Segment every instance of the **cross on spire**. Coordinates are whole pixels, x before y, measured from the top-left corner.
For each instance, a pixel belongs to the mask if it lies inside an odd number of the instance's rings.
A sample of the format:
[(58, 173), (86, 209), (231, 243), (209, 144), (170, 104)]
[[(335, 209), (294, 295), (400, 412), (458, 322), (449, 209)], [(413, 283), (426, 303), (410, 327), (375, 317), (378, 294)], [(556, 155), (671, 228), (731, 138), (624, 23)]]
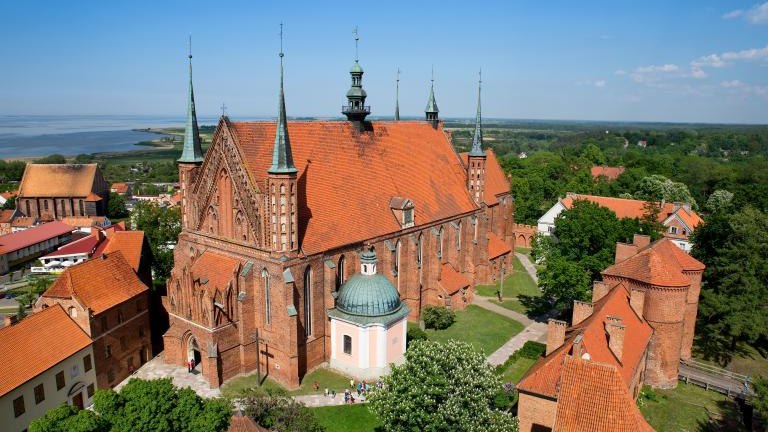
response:
[(277, 123), (276, 133), (274, 143), (272, 164), (268, 171), (269, 174), (295, 174), (297, 170), (293, 162), (289, 136), (288, 133), (283, 83), (284, 79), (283, 66), (283, 59), (284, 55), (282, 47), (283, 39), (283, 24), (280, 22), (280, 50), (279, 54), (280, 60), (280, 80), (279, 101)]
[(222, 104), (220, 108), (222, 112), (222, 116), (224, 116), (226, 115), (226, 111), (227, 107), (223, 101)]
[(355, 41), (355, 59), (356, 63), (359, 59), (358, 54), (358, 43), (359, 39), (358, 28), (356, 25), (353, 30), (353, 34)]

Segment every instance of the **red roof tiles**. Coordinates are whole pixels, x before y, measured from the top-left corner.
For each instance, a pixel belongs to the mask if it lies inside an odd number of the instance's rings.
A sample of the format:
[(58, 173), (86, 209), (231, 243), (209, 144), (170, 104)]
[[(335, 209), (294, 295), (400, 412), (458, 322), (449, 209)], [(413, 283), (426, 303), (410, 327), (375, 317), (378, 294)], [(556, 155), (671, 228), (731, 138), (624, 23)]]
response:
[(618, 373), (615, 366), (602, 364), (592, 361), (566, 356), (562, 370), (560, 392), (553, 432), (634, 432), (653, 431), (641, 414)]
[(691, 284), (690, 280), (682, 271), (696, 271), (704, 269), (704, 264), (689, 255), (673, 244), (671, 240), (664, 238), (641, 250), (636, 254), (605, 269), (601, 274), (621, 277), (635, 280), (658, 286), (675, 287), (685, 287)]
[[(298, 202), (302, 250), (309, 254), (399, 231), (401, 227), (388, 206), (391, 197), (403, 197), (414, 201), (416, 224), (425, 224), (472, 211), (477, 207), (467, 192), (465, 168), (443, 132), (422, 121), (371, 122), (372, 131), (361, 133), (349, 122), (327, 121), (293, 121), (288, 124), (294, 162), (298, 170), (299, 187), (305, 189), (299, 196), (303, 202)], [(229, 125), (255, 186), (262, 187), (271, 162), (276, 122), (237, 122)]]
[(121, 252), (117, 251), (110, 254), (75, 265), (66, 269), (47, 291), (43, 293), (42, 297), (61, 298), (71, 298), (76, 297), (85, 307), (89, 307), (95, 315), (135, 297), (148, 290), (138, 277)]
[(0, 236), (0, 254), (6, 254), (44, 241), (52, 238), (71, 233), (73, 229), (69, 225), (56, 221), (48, 223), (10, 234)]
[(117, 251), (121, 252), (128, 263), (130, 264), (134, 271), (138, 271), (141, 260), (145, 237), (143, 231), (117, 231), (109, 233), (106, 240), (106, 244), (102, 251), (98, 251), (100, 256), (101, 253), (110, 254)]
[(488, 247), (489, 259), (494, 259), (500, 256), (511, 252), (511, 248), (500, 238), (493, 232), (489, 232), (488, 237)]
[(33, 314), (10, 326), (0, 328), (0, 350), (3, 354), (3, 369), (0, 375), (0, 397), (47, 370), (81, 350), (92, 344), (91, 340), (88, 336), (67, 314), (60, 305), (55, 305)]
[(471, 283), (468, 279), (456, 271), (449, 263), (446, 263), (441, 265), (441, 273), (439, 283), (442, 288), (449, 294), (453, 294), (459, 290), (468, 287)]
[(209, 251), (205, 251), (193, 264), (191, 270), (192, 279), (200, 279), (201, 287), (210, 293), (215, 293), (216, 290), (224, 290), (232, 279), (241, 261), (234, 258)]
[(258, 425), (249, 417), (241, 415), (233, 415), (231, 419), (229, 427), (227, 432), (268, 432), (268, 430)]
[(100, 242), (99, 236), (94, 234), (69, 243), (61, 247), (57, 250), (46, 255), (42, 258), (51, 258), (64, 256), (85, 254), (89, 256), (93, 253)]
[[(647, 201), (609, 197), (569, 193), (566, 197), (561, 200), (566, 209), (572, 208), (574, 201), (580, 199), (592, 202), (609, 209), (615, 213), (618, 218), (642, 218), (646, 213), (646, 209)], [(691, 230), (704, 221), (692, 210), (689, 211), (673, 203), (665, 203), (664, 208), (660, 210), (658, 218), (659, 222), (664, 222), (671, 214), (686, 214), (685, 218), (690, 221), (693, 225), (689, 225)]]
[(125, 182), (122, 182), (118, 183), (113, 183), (110, 188), (110, 190), (116, 193), (121, 194), (126, 194), (128, 191), (128, 186)]
[(605, 177), (609, 180), (614, 180), (618, 178), (626, 169), (622, 166), (617, 167), (603, 166), (593, 166), (591, 169), (591, 174), (593, 178), (597, 178), (601, 176)]
[(0, 212), (0, 223), (10, 223), (14, 217), (16, 210), (2, 210), (2, 212)]

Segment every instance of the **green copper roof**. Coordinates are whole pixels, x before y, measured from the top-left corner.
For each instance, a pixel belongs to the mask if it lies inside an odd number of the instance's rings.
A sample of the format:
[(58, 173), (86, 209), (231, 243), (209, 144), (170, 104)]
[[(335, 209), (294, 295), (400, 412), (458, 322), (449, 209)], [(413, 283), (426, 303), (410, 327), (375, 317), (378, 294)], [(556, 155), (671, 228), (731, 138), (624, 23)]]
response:
[(478, 98), (477, 107), (476, 122), (472, 145), (469, 156), (473, 156), (484, 157), (486, 156), (482, 148), (483, 146), (482, 122), (481, 115), (481, 80), (479, 80), (478, 85)]
[(394, 312), (389, 314), (378, 316), (365, 316), (350, 314), (336, 308), (328, 310), (328, 316), (356, 324), (364, 327), (377, 324), (388, 326), (404, 318), (409, 314), (410, 310), (408, 306), (403, 304), (401, 308)]
[(350, 70), (350, 73), (364, 73), (363, 69), (359, 64), (358, 60), (356, 60), (354, 64), (352, 66)]
[(280, 82), (279, 105), (276, 133), (274, 144), (272, 160), (272, 164), (268, 171), (271, 174), (293, 174), (297, 172), (292, 159), (292, 154), (287, 126), (283, 79), (283, 53), (280, 51)]
[(189, 82), (188, 103), (183, 148), (181, 156), (177, 161), (181, 163), (200, 163), (204, 160), (201, 144), (196, 116), (192, 78), (192, 64), (191, 62), (192, 56), (190, 52), (189, 59)]
[(429, 96), (428, 103), (425, 109), (425, 113), (437, 113), (440, 111), (439, 110), (436, 103), (434, 92), (434, 81), (432, 81), (432, 83)]
[(360, 260), (363, 271), (349, 278), (340, 288), (335, 309), (346, 314), (365, 317), (379, 317), (398, 312), (403, 306), (398, 293), (394, 286), (382, 275), (376, 273), (375, 266), (377, 261), (375, 251), (366, 251), (361, 254)]

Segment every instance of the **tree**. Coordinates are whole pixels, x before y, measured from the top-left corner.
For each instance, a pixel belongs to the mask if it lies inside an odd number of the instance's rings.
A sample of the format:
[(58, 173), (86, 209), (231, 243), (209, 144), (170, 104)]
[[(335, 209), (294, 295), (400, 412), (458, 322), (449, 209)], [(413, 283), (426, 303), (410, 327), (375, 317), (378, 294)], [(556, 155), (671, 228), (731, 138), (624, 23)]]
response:
[[(574, 300), (589, 301), (591, 297), (591, 278), (587, 269), (579, 263), (568, 260), (559, 254), (547, 260), (546, 268), (539, 273), (539, 287), (542, 293), (540, 301), (546, 304), (531, 304), (537, 312), (545, 312), (550, 309), (569, 310), (572, 306)], [(525, 299), (530, 301), (533, 299)]]
[(30, 426), (30, 432), (67, 432), (71, 431), (90, 432), (222, 432), (227, 430), (232, 413), (231, 408), (227, 402), (221, 399), (202, 399), (189, 388), (179, 389), (175, 388), (169, 379), (148, 380), (131, 379), (119, 393), (111, 389), (99, 390), (94, 395), (94, 411), (80, 411), (73, 407), (65, 405), (49, 411), (44, 417), (33, 422)]
[(107, 217), (112, 218), (119, 219), (127, 217), (129, 213), (126, 207), (126, 203), (124, 197), (119, 194), (114, 192), (110, 192), (109, 199), (107, 207)]
[(66, 158), (59, 154), (54, 154), (35, 160), (34, 163), (39, 164), (66, 164)]
[(752, 384), (755, 394), (749, 401), (755, 412), (757, 414), (768, 424), (768, 378), (761, 376), (757, 376)]
[(592, 164), (597, 165), (605, 165), (606, 161), (605, 155), (599, 147), (593, 143), (590, 143), (585, 146), (581, 152), (580, 156), (588, 161)]
[(173, 266), (173, 251), (171, 247), (176, 244), (181, 228), (180, 211), (178, 207), (170, 208), (162, 207), (150, 202), (140, 202), (135, 206), (132, 218), (135, 229), (144, 231), (149, 242), (153, 257), (153, 278), (158, 281), (163, 281), (167, 279)]
[(11, 210), (16, 209), (17, 195), (11, 195), (2, 206), (3, 211), (4, 210)]
[(697, 204), (685, 183), (675, 182), (662, 175), (655, 174), (650, 176), (645, 177), (638, 182), (637, 191), (632, 195), (637, 199), (658, 202), (664, 200), (668, 202), (682, 202), (689, 203), (696, 210)]
[(239, 400), (240, 404), (245, 407), (245, 414), (253, 419), (257, 424), (270, 430), (286, 432), (321, 432), (325, 430), (319, 423), (307, 407), (287, 395), (271, 394), (264, 392)]
[(713, 192), (708, 198), (705, 207), (709, 212), (714, 213), (731, 209), (734, 194), (726, 190), (720, 189)]
[(493, 398), (502, 387), (501, 381), (487, 362), (483, 354), (476, 351), (467, 343), (451, 340), (444, 344), (431, 341), (413, 341), (405, 355), (405, 364), (393, 366), (390, 375), (384, 378), (384, 388), (376, 390), (369, 398), (371, 410), (379, 417), (386, 431), (511, 431), (517, 431), (517, 420), (509, 414), (492, 409)]
[(768, 260), (768, 214), (747, 206), (742, 210), (733, 214), (716, 213), (708, 218), (705, 224), (697, 229), (693, 236), (694, 246), (693, 255), (707, 265), (704, 275), (698, 322), (699, 329), (697, 333), (709, 335), (698, 342), (706, 355), (727, 362), (740, 342), (753, 344), (768, 337)]

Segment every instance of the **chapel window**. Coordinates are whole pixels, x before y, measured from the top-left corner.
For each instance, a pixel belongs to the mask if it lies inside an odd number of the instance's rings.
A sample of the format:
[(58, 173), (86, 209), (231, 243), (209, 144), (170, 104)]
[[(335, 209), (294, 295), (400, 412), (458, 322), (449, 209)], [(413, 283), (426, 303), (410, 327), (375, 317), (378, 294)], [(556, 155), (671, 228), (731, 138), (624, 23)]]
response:
[(352, 339), (350, 335), (343, 335), (343, 352), (346, 354), (351, 355), (352, 353)]

